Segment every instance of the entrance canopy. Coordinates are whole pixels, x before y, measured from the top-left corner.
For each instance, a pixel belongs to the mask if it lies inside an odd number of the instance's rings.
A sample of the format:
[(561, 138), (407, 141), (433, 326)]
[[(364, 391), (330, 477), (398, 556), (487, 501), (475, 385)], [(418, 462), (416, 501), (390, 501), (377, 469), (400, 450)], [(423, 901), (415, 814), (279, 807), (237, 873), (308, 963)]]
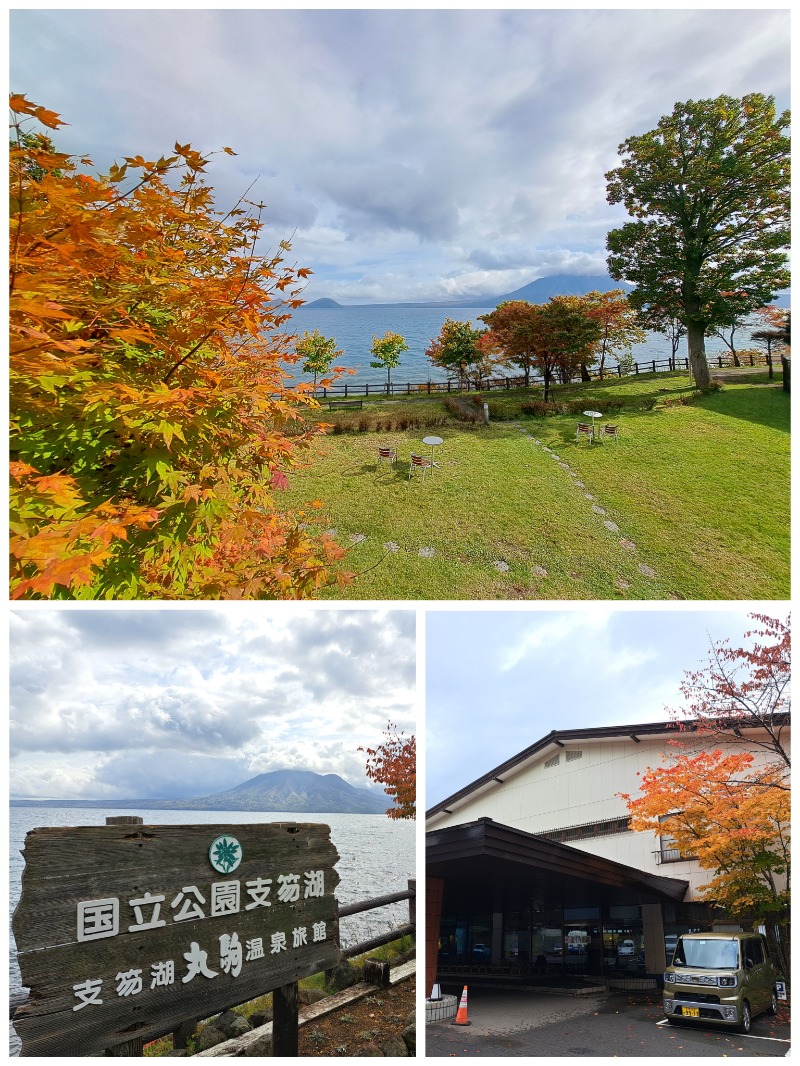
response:
[(687, 881), (648, 873), (496, 822), (488, 817), (477, 821), (428, 832), (426, 836), (426, 870), (428, 878), (441, 878), (460, 895), (495, 895), (500, 889), (508, 904), (515, 894), (522, 900), (534, 894), (542, 900), (567, 906), (582, 906), (589, 896), (599, 904), (617, 905), (683, 901), (688, 885)]

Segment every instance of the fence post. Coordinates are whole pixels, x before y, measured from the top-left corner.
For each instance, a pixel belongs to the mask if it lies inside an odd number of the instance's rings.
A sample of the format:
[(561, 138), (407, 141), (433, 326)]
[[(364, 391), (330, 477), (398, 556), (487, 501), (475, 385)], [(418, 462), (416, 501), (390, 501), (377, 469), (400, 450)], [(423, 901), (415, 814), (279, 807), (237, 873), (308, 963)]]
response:
[(431, 384), (430, 379), (427, 383), (427, 392), (429, 396), (431, 392)]
[(416, 879), (408, 879), (408, 889), (411, 894), (409, 898), (409, 924), (416, 926)]
[(369, 394), (369, 383), (366, 383), (365, 388), (365, 396), (368, 396)]
[(181, 1050), (187, 1047), (189, 1039), (193, 1033), (196, 1027), (196, 1022), (192, 1021), (188, 1021), (180, 1024), (177, 1028), (173, 1030), (172, 1036), (173, 1050)]
[(617, 367), (618, 377), (621, 378), (622, 374), (621, 368), (620, 364), (617, 364)]
[(654, 358), (653, 363), (653, 371), (651, 372), (655, 373), (656, 371), (656, 362)]
[(718, 359), (718, 364), (719, 368), (722, 368), (723, 363), (722, 362), (722, 356), (719, 356)]
[(344, 388), (344, 396), (347, 397), (348, 393), (348, 385), (349, 384), (345, 383)]
[(273, 993), (273, 1056), (298, 1057), (298, 1018), (299, 1008), (298, 983), (294, 982), (275, 989)]
[(635, 370), (635, 374), (638, 375), (639, 373), (639, 365), (637, 361), (634, 365)]

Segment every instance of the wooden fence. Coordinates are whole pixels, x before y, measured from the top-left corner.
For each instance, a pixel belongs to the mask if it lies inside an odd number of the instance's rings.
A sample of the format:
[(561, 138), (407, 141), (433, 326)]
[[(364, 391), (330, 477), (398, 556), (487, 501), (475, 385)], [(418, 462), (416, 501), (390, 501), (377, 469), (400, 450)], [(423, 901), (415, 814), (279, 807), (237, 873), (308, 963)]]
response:
[[(337, 918), (375, 910), (398, 902), (409, 901), (408, 922), (393, 928), (379, 935), (341, 949), (344, 958), (351, 958), (368, 952), (407, 935), (416, 936), (416, 880), (408, 880), (408, 887), (404, 890), (354, 903), (339, 906)], [(273, 1055), (297, 1056), (297, 985), (274, 990), (275, 1016), (273, 1034), (274, 1047)], [(186, 1022), (176, 1029), (166, 1030), (151, 1039), (171, 1035), (174, 1050), (185, 1048), (189, 1038), (203, 1018), (197, 1018)], [(27, 992), (10, 997), (9, 1003), (10, 1017), (12, 1024), (17, 1010), (27, 1002)], [(106, 1050), (106, 1055), (119, 1056), (143, 1055), (142, 1049), (132, 1050), (130, 1044)], [(241, 1004), (236, 1002), (229, 1004), (231, 1008)], [(283, 1025), (278, 1018), (283, 1015)]]
[[(317, 400), (340, 397), (427, 395), (466, 391), (494, 391), (525, 387), (525, 376), (493, 377), (471, 380), (469, 384), (452, 377), (444, 381), (373, 383), (357, 383), (349, 382), (318, 388), (312, 392)], [(649, 360), (633, 363), (630, 374), (635, 375), (689, 369), (688, 358), (678, 359), (669, 358), (665, 360)], [(725, 368), (735, 365), (731, 354), (706, 355), (709, 367)], [(745, 364), (752, 367), (770, 365), (766, 355), (756, 355), (748, 352)], [(605, 368), (607, 377), (627, 377), (620, 366)], [(528, 385), (539, 385), (543, 383), (543, 378), (530, 376)], [(576, 376), (571, 381), (582, 380)]]

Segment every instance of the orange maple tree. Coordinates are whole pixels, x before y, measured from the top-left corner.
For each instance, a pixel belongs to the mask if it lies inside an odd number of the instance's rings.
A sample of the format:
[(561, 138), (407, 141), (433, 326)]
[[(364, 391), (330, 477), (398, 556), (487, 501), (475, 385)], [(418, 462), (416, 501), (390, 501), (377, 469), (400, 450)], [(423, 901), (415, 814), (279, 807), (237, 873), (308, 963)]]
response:
[[(731, 916), (761, 920), (771, 926), (771, 940), (788, 974), (788, 926), (790, 891), (790, 797), (783, 785), (783, 769), (776, 765), (754, 770), (754, 757), (751, 753), (716, 750), (677, 758), (671, 764), (647, 769), (641, 776), (639, 795), (622, 794), (631, 815), (631, 830), (653, 832), (683, 856), (695, 858), (703, 869), (714, 871), (711, 880), (701, 887), (704, 895)], [(784, 934), (775, 936), (775, 926), (784, 928)]]
[(256, 253), (263, 206), (243, 198), (227, 212), (217, 210), (204, 175), (209, 159), (185, 144), (155, 161), (132, 155), (100, 176), (91, 172), (91, 160), (56, 152), (48, 135), (30, 133), (31, 122), (55, 131), (64, 124), (57, 114), (16, 94), (11, 97), (10, 220), (11, 595), (15, 598), (297, 598), (310, 595), (329, 577), (329, 565), (344, 553), (329, 537), (311, 538), (298, 516), (280, 510), (278, 495), (321, 427), (307, 416), (316, 405), (305, 386), (288, 387), (286, 365), (295, 358), (283, 330), (309, 271), (284, 265), (285, 241), (267, 258)]
[(393, 819), (415, 819), (416, 783), (416, 750), (415, 735), (406, 736), (403, 732), (397, 733), (396, 725), (389, 721), (384, 732), (385, 740), (375, 748), (357, 748), (367, 753), (366, 774), (368, 778), (384, 786), (384, 791), (392, 798), (394, 805), (386, 811), (387, 816)]
[(687, 705), (671, 713), (677, 724), (676, 739), (669, 743), (675, 753), (664, 757), (663, 766), (646, 769), (641, 776), (639, 795), (620, 794), (629, 807), (632, 830), (649, 831), (669, 840), (680, 855), (695, 857), (702, 868), (713, 871), (713, 878), (703, 887), (704, 895), (731, 915), (763, 920), (774, 951), (788, 974), (789, 943), (788, 932), (790, 889), (790, 754), (788, 749), (791, 670), (791, 621), (759, 614), (750, 614), (757, 627), (743, 634), (750, 646), (732, 647), (729, 639), (711, 644), (708, 660), (700, 670), (686, 671), (681, 689)]

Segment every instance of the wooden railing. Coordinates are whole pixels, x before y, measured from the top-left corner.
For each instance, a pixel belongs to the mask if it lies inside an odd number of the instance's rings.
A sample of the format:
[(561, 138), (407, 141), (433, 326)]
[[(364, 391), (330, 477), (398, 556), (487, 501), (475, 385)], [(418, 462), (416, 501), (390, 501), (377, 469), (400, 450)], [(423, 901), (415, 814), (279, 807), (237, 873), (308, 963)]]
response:
[[(373, 383), (346, 382), (318, 388), (312, 391), (316, 399), (326, 399), (335, 397), (428, 395), (467, 391), (494, 391), (526, 387), (525, 376), (497, 377), (460, 379), (450, 378), (444, 381)], [(689, 369), (688, 359), (669, 358), (664, 360), (653, 359), (633, 363), (629, 374), (624, 374), (620, 365), (607, 367), (604, 374), (608, 377), (619, 377), (652, 373), (658, 373)], [(735, 365), (731, 354), (707, 355), (708, 366), (720, 369)], [(751, 367), (769, 365), (767, 357), (748, 353), (745, 364)], [(542, 377), (530, 375), (527, 385), (543, 385)], [(577, 382), (581, 380), (576, 374), (570, 381)]]

